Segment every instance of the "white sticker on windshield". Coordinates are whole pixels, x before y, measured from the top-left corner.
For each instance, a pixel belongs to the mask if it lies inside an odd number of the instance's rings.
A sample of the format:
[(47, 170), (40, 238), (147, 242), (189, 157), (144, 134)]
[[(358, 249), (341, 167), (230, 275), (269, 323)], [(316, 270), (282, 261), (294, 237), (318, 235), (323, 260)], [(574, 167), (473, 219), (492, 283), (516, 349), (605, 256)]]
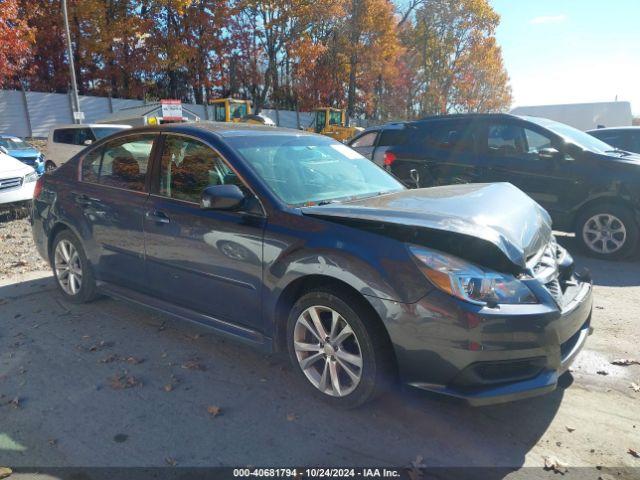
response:
[(359, 159), (364, 158), (364, 157), (354, 150), (349, 147), (345, 145), (339, 144), (331, 144), (331, 147), (343, 155), (350, 159)]

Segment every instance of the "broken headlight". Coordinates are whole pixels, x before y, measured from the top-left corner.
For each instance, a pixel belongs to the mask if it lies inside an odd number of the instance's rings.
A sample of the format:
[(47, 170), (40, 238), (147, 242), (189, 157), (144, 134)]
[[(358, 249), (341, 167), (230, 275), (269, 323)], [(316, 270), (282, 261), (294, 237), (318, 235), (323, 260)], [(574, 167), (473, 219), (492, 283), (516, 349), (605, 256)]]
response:
[(480, 305), (515, 304), (533, 304), (538, 303), (537, 298), (525, 284), (512, 275), (489, 271), (456, 257), (437, 251), (418, 246), (411, 245), (409, 248), (418, 266), (424, 275), (439, 289), (465, 301)]

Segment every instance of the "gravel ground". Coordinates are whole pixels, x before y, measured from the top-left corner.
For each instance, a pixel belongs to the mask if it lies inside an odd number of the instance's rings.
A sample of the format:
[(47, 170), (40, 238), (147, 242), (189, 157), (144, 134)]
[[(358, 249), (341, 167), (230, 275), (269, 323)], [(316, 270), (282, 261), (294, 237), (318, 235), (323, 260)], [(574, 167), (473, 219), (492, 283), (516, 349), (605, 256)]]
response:
[[(640, 392), (633, 388), (640, 383), (640, 365), (616, 365), (612, 361), (639, 359), (640, 289), (640, 261), (610, 263), (577, 256), (577, 264), (591, 268), (595, 281), (594, 333), (557, 390), (549, 395), (509, 404), (476, 409), (409, 390), (390, 392), (381, 399), (356, 411), (338, 411), (307, 395), (285, 362), (224, 340), (195, 325), (180, 322), (131, 304), (105, 299), (81, 306), (64, 303), (48, 270), (29, 272), (44, 267), (31, 244), (26, 220), (1, 224), (2, 264), (0, 287), (0, 464), (32, 470), (55, 466), (215, 466), (352, 465), (407, 466), (414, 463), (430, 466), (477, 466), (528, 467), (529, 478), (640, 479), (640, 459), (632, 452), (640, 452)], [(545, 463), (555, 463), (567, 476), (544, 470)], [(570, 237), (560, 240), (574, 250)], [(31, 474), (15, 478), (47, 478)], [(26, 264), (12, 268), (18, 258)]]
[[(33, 242), (30, 225), (27, 218), (23, 218), (16, 220), (9, 220), (17, 214), (13, 212), (5, 213), (0, 215), (0, 279), (6, 278), (10, 276), (38, 270), (44, 270), (48, 268), (47, 263), (43, 261), (37, 252)], [(18, 217), (24, 215), (24, 212), (17, 212)]]

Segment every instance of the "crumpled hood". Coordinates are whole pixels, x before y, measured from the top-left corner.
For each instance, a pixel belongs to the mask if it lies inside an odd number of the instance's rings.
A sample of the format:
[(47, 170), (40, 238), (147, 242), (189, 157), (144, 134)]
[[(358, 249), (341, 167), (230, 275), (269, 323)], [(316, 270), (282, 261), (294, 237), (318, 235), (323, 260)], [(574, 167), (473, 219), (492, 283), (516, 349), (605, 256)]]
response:
[[(518, 270), (525, 269), (527, 258), (537, 252), (552, 239), (552, 223), (549, 214), (533, 200), (519, 189), (508, 183), (490, 184), (468, 184), (410, 190), (338, 204), (302, 208), (303, 214), (337, 221), (352, 220), (358, 223), (375, 223), (431, 232), (433, 237), (440, 239), (439, 246), (456, 241), (459, 245), (455, 253), (465, 252), (465, 243), (477, 247), (476, 238), (495, 247)], [(482, 256), (480, 251), (476, 256)]]
[(6, 178), (13, 177), (22, 176), (35, 170), (29, 166), (10, 156), (0, 152), (0, 178)]

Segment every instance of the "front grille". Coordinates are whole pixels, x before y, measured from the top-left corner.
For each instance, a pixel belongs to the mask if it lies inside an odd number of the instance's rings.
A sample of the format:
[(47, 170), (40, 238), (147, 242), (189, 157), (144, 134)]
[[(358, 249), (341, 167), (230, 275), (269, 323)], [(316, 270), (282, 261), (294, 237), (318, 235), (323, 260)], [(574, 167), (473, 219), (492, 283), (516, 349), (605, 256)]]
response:
[(14, 178), (0, 179), (0, 190), (5, 190), (13, 188), (19, 187), (22, 185), (22, 181), (23, 181), (22, 177), (16, 177), (18, 178)]
[(527, 266), (530, 274), (540, 282), (550, 294), (556, 303), (560, 306), (562, 302), (563, 294), (562, 284), (560, 280), (560, 275), (559, 266), (562, 261), (564, 254), (564, 250), (559, 247), (554, 239), (542, 249), (527, 262)]

